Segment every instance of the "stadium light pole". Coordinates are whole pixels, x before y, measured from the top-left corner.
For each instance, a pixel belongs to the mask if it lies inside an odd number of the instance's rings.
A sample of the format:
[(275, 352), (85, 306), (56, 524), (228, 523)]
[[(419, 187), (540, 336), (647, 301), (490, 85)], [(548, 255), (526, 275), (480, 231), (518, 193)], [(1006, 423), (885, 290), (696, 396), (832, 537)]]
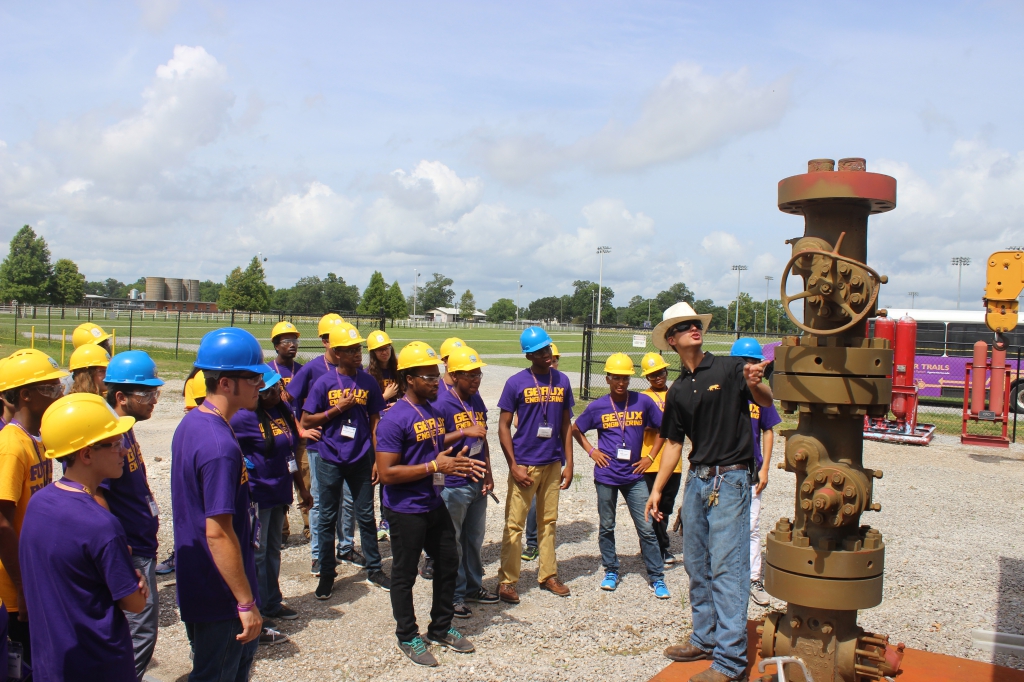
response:
[(596, 249), (600, 259), (599, 276), (599, 285), (597, 297), (597, 324), (601, 325), (601, 301), (603, 282), (603, 255), (611, 252), (609, 246), (600, 246)]
[(960, 310), (961, 286), (962, 267), (970, 265), (970, 257), (952, 257), (952, 265), (957, 266), (958, 270), (957, 310)]
[(766, 283), (766, 294), (765, 309), (764, 330), (765, 336), (767, 336), (768, 320), (768, 305), (770, 288), (770, 284), (774, 277), (766, 275), (765, 277)]
[(520, 299), (520, 292), (522, 287), (521, 283), (517, 279), (516, 307), (516, 324), (518, 329), (520, 318), (519, 311)]
[(738, 327), (739, 299), (740, 291), (740, 280), (742, 271), (749, 269), (744, 265), (733, 265), (732, 270), (737, 272), (737, 287), (736, 308), (734, 330), (738, 337), (739, 332)]
[(417, 303), (418, 283), (418, 279), (420, 275), (417, 269), (414, 269), (414, 302), (413, 321), (415, 322), (416, 315), (417, 311)]
[(918, 293), (920, 292), (912, 291), (907, 293), (909, 294), (907, 295), (911, 296), (912, 300), (911, 305), (911, 309), (914, 309), (915, 305), (916, 296), (920, 294)]

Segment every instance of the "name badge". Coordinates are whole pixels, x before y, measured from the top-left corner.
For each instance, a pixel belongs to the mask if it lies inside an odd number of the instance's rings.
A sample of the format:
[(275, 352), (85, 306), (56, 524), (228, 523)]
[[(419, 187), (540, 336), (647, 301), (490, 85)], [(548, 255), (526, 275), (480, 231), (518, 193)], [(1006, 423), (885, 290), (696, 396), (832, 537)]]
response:
[(475, 456), (481, 453), (483, 446), (483, 440), (478, 440), (471, 446), (469, 452), (470, 456)]
[(345, 438), (354, 438), (356, 434), (356, 427), (353, 425), (343, 425), (341, 429), (341, 436)]
[(23, 648), (21, 643), (15, 642), (10, 642), (9, 646), (8, 661), (8, 676), (14, 680), (20, 680), (22, 677), (22, 666)]
[(629, 461), (631, 458), (631, 450), (626, 448), (619, 448), (617, 451), (617, 459), (620, 460)]
[(297, 464), (294, 459), (288, 459), (288, 469), (289, 473), (296, 473), (299, 469)]
[(445, 486), (445, 475), (439, 472), (432, 474), (434, 486), (443, 487)]
[(552, 437), (553, 430), (551, 426), (540, 426), (537, 430), (537, 438), (548, 438)]
[(147, 496), (146, 499), (148, 505), (151, 513), (153, 517), (159, 517), (159, 509), (157, 504), (155, 500), (152, 496)]

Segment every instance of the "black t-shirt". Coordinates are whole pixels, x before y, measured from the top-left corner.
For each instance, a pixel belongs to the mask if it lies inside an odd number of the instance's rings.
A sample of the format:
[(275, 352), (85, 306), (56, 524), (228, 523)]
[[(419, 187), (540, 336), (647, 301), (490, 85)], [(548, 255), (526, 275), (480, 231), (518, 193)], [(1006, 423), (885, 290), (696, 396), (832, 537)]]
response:
[(683, 367), (680, 376), (672, 385), (667, 395), (661, 430), (661, 437), (681, 443), (688, 436), (693, 447), (688, 458), (692, 465), (728, 466), (752, 461), (754, 448), (748, 401), (753, 399), (743, 373), (745, 359), (738, 357), (716, 357), (707, 351), (695, 372)]

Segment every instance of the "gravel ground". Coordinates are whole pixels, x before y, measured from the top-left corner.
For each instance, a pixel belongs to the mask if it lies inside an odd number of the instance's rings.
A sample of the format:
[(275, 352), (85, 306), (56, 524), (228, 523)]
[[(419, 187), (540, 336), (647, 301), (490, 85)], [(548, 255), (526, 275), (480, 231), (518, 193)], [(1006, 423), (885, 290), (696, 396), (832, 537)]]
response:
[[(602, 573), (596, 540), (597, 522), (591, 460), (577, 452), (577, 483), (562, 493), (558, 531), (559, 575), (574, 593), (566, 600), (536, 589), (536, 562), (524, 562), (520, 605), (473, 605), (474, 617), (454, 624), (478, 646), (475, 655), (439, 654), (439, 669), (413, 667), (397, 650), (388, 594), (364, 583), (352, 566), (339, 566), (339, 582), (330, 601), (321, 603), (312, 597), (317, 580), (309, 575), (309, 546), (301, 537), (302, 519), (294, 509), (291, 514), (292, 536), (283, 553), (282, 589), (288, 603), (302, 614), (298, 621), (277, 623), (291, 641), (259, 650), (252, 679), (261, 681), (386, 680), (647, 680), (669, 663), (660, 653), (666, 645), (679, 641), (690, 627), (689, 611), (683, 602), (687, 577), (681, 564), (665, 573), (674, 598), (659, 602), (648, 590), (636, 537), (624, 505), (620, 503), (617, 541), (624, 581), (614, 594), (597, 589)], [(886, 472), (875, 488), (883, 512), (868, 514), (865, 521), (881, 530), (888, 546), (884, 604), (861, 615), (860, 624), (916, 648), (987, 661), (990, 655), (971, 647), (970, 630), (975, 627), (1024, 634), (1022, 602), (1024, 543), (1018, 524), (1020, 500), (1024, 499), (1024, 445), (1005, 450), (961, 447), (957, 438), (939, 437), (925, 448), (866, 442), (865, 464)], [(160, 533), (162, 559), (171, 546), (169, 443), (182, 413), (181, 382), (170, 381), (152, 419), (137, 427), (153, 488), (166, 518)], [(160, 579), (161, 615), (160, 637), (150, 675), (164, 682), (184, 679), (190, 669), (187, 640), (175, 606), (174, 574)], [(764, 535), (778, 517), (792, 513), (793, 476), (775, 468), (764, 496), (761, 529)], [(495, 589), (503, 513), (491, 503), (484, 548), (485, 584)], [(507, 470), (496, 441), (496, 408), (489, 423), (498, 497), (505, 500)], [(481, 392), (492, 408), (511, 368), (490, 366)], [(432, 587), (421, 579), (416, 586), (416, 604), (421, 629), (425, 631)], [(996, 662), (1024, 669), (1024, 661), (1000, 657)], [(782, 438), (778, 438), (773, 459), (781, 460)], [(381, 543), (387, 572), (390, 547)], [(750, 617), (761, 617), (766, 610), (753, 608)]]

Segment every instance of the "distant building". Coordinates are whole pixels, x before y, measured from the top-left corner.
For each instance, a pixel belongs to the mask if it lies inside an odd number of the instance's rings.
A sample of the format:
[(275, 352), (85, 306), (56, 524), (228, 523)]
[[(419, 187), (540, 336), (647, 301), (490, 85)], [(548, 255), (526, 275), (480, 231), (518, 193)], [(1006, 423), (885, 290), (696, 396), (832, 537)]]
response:
[(88, 307), (117, 309), (130, 309), (150, 311), (218, 312), (217, 303), (199, 301), (199, 280), (191, 280), (156, 277), (146, 277), (146, 292), (142, 294), (133, 288), (128, 298), (112, 298), (96, 295), (85, 295), (85, 302)]
[(428, 311), (424, 314), (425, 320), (444, 323), (460, 321), (483, 321), (486, 317), (485, 313), (479, 310), (475, 311), (470, 320), (466, 320), (461, 317), (457, 308), (440, 307)]

